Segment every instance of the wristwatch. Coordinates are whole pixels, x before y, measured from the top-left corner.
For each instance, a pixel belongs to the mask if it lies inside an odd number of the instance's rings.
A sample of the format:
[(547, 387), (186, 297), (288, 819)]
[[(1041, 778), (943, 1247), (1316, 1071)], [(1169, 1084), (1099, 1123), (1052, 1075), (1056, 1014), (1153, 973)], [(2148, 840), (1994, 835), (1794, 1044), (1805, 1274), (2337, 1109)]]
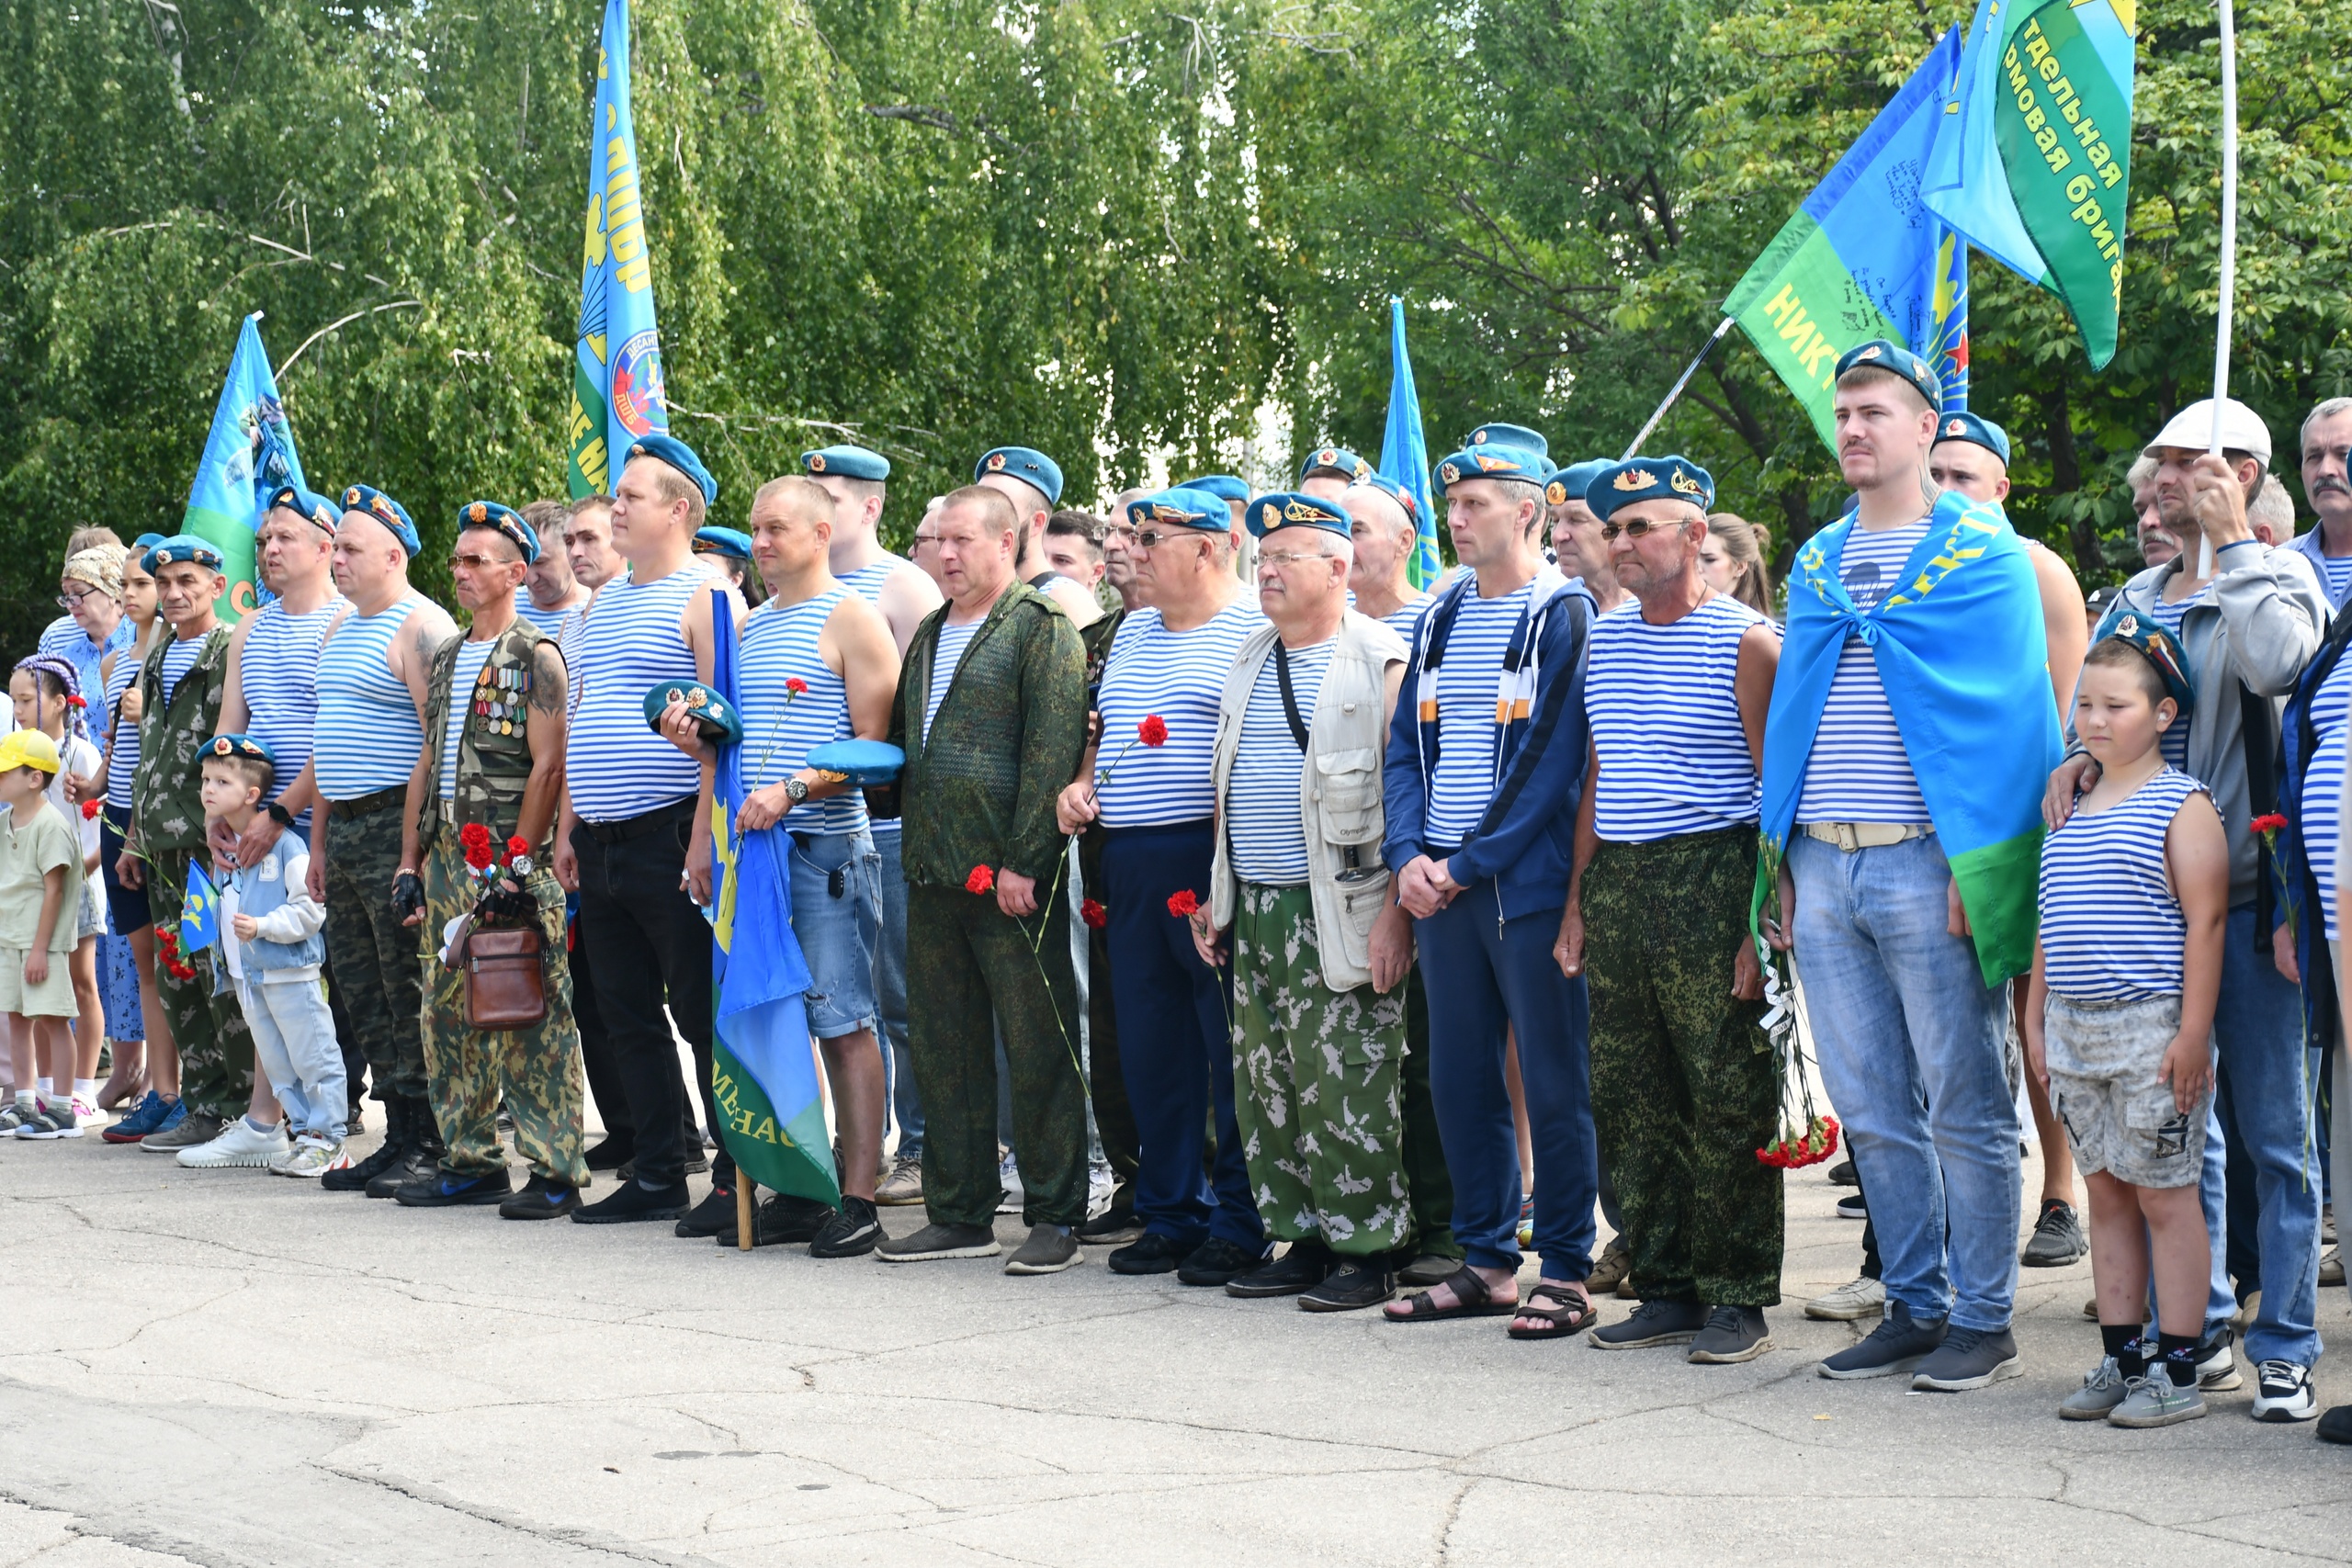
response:
[(796, 775), (786, 779), (784, 784), (784, 789), (788, 801), (797, 806), (806, 801), (809, 791), (809, 784)]
[(294, 818), (279, 802), (273, 801), (265, 807), (266, 814), (282, 829), (290, 829), (294, 824)]

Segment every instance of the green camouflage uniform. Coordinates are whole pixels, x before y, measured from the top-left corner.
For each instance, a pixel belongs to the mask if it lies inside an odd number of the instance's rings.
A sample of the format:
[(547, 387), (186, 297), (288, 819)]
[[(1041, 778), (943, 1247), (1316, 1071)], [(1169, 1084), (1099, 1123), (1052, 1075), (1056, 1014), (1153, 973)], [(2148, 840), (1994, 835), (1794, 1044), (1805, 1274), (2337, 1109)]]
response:
[[(1055, 819), (1055, 800), (1075, 773), (1083, 750), (1086, 709), (1085, 663), (1080, 635), (1052, 601), (1018, 581), (1007, 588), (968, 645), (927, 734), (922, 728), (939, 627), (952, 605), (932, 613), (918, 629), (902, 667), (888, 739), (908, 752), (901, 790), (903, 865), (909, 883), (909, 950), (920, 962), (909, 996), (910, 1048), (925, 1116), (925, 1203), (934, 1223), (989, 1225), (999, 1196), (993, 1019), (1000, 1025), (1012, 1074), (1014, 1134), (1026, 1196), (1025, 1223), (1077, 1225), (1087, 1217), (1085, 1086), (1079, 1069), (1075, 986), (1061, 878), (1066, 842)], [(1035, 879), (1040, 911), (1019, 923), (1000, 912), (994, 896), (966, 892), (968, 874), (980, 865)]]
[[(470, 703), (460, 736), (455, 794), (445, 818), (438, 773), (459, 638), (452, 638), (435, 654), (428, 678), (426, 788), (417, 827), (426, 898), (424, 971), (430, 986), (423, 1020), (423, 1044), (433, 1111), (446, 1147), (439, 1165), (452, 1178), (469, 1179), (506, 1168), (495, 1121), (502, 1103), (514, 1122), (516, 1149), (548, 1183), (577, 1188), (590, 1181), (582, 1148), (582, 1082), (565, 942), (565, 894), (551, 874), (551, 839), (532, 848), (535, 869), (524, 886), (537, 900), (548, 1012), (537, 1026), (487, 1032), (465, 1024), (463, 974), (440, 963), (436, 949), (447, 924), (473, 908), (481, 886), (464, 863), (458, 830), (467, 824), (482, 822), (501, 847), (514, 831), (533, 762), (526, 715), (542, 686), (560, 709), (568, 686), (553, 642), (520, 616), (496, 641), (471, 692), (457, 696)], [(553, 664), (535, 681), (535, 660)]]
[(1760, 1022), (1764, 1004), (1731, 997), (1733, 955), (1747, 934), (1758, 852), (1757, 829), (1745, 826), (1639, 843), (1601, 841), (1580, 883), (1590, 1001), (1591, 1094), (1601, 1168), (1611, 1173), (1632, 1262), (1631, 1281), (1643, 1299), (1762, 1307), (1777, 1303), (1784, 1235), (1781, 1173), (1755, 1156), (1775, 1135), (1781, 1081)]
[[(178, 930), (191, 857), (205, 853), (206, 831), (200, 796), (202, 749), (215, 733), (225, 688), (230, 627), (213, 629), (167, 705), (164, 696), (162, 664), (172, 639), (159, 637), (137, 676), (141, 690), (141, 755), (132, 778), (131, 841), (146, 862), (152, 913), (158, 932)], [(189, 1111), (229, 1119), (243, 1114), (249, 1105), (254, 1061), (251, 1036), (233, 989), (213, 990), (217, 949), (189, 958), (197, 975), (187, 981), (175, 980), (165, 969), (159, 948), (155, 979), (181, 1063), (182, 1099)]]
[(1231, 936), (1234, 990), (1233, 1042), (1242, 1083), (1235, 1105), (1256, 1203), (1272, 1236), (1290, 1242), (1318, 1240), (1341, 1256), (1374, 1257), (1404, 1247), (1416, 1234), (1402, 1155), (1400, 1074), (1405, 1050), (1403, 987), (1378, 994), (1369, 984), (1335, 993), (1322, 980), (1311, 888), (1241, 883)]

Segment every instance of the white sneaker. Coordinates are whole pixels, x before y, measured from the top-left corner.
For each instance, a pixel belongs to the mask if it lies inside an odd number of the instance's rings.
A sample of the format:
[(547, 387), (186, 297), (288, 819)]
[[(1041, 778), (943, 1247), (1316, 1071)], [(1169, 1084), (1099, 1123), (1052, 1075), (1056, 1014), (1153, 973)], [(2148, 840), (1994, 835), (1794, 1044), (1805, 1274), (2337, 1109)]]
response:
[(229, 1122), (223, 1131), (207, 1143), (181, 1149), (176, 1156), (178, 1165), (188, 1168), (268, 1168), (289, 1154), (289, 1143), (282, 1122), (264, 1131), (257, 1130), (242, 1115)]
[(71, 1102), (77, 1122), (91, 1124), (103, 1124), (104, 1115), (94, 1098), (75, 1094), (71, 1097)]
[(2259, 1364), (2257, 1392), (2249, 1412), (2256, 1420), (2278, 1423), (2311, 1420), (2318, 1414), (2315, 1393), (2310, 1383), (2308, 1367), (2282, 1360), (2265, 1360)]
[(306, 1134), (296, 1140), (289, 1151), (268, 1167), (274, 1174), (299, 1179), (316, 1179), (332, 1168), (344, 1156), (341, 1140), (331, 1140), (316, 1134)]
[(1883, 1314), (1886, 1292), (1881, 1280), (1866, 1278), (1859, 1278), (1807, 1303), (1803, 1310), (1808, 1318), (1829, 1321), (1852, 1321)]

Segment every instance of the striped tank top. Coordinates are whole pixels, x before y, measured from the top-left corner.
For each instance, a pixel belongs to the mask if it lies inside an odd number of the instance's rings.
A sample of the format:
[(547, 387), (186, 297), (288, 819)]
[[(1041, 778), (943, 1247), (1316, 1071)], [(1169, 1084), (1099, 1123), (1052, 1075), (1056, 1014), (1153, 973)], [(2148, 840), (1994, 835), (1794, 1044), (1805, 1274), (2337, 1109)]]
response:
[(578, 649), (581, 691), (567, 741), (567, 778), (573, 808), (580, 818), (594, 822), (625, 821), (698, 794), (699, 766), (646, 725), (643, 705), (648, 690), (663, 682), (692, 682), (697, 679), (695, 659), (680, 626), (690, 599), (714, 586), (710, 572), (690, 564), (648, 583), (616, 579), (599, 590)]
[(566, 605), (551, 609), (543, 609), (531, 600), (527, 592), (518, 592), (514, 602), (517, 615), (536, 627), (548, 637), (556, 637), (575, 606)]
[(1270, 886), (1299, 886), (1310, 880), (1310, 867), (1302, 818), (1302, 771), (1306, 762), (1283, 704), (1277, 653), (1286, 651), (1293, 695), (1301, 719), (1311, 728), (1320, 687), (1336, 651), (1336, 636), (1305, 649), (1271, 649), (1258, 675), (1244, 713), (1225, 801), (1225, 819), (1234, 873), (1245, 881)]
[(425, 600), (413, 592), (376, 615), (349, 615), (327, 639), (318, 657), (316, 678), (317, 716), (312, 753), (319, 789), (329, 801), (347, 801), (405, 784), (424, 743), (422, 726), (409, 688), (389, 667), (389, 648), (402, 625)]
[(580, 653), (584, 641), (586, 615), (593, 600), (576, 606), (568, 613), (555, 635), (559, 650), (564, 659), (567, 671), (567, 725), (576, 715), (582, 690), (582, 666)]
[[(1808, 758), (1795, 818), (1796, 822), (1928, 823), (1931, 819), (1883, 685), (1871, 648), (1850, 632), (1843, 644)], [(1857, 525), (1848, 533), (1838, 568), (1842, 583), (1857, 608), (1868, 613), (1894, 590), (1907, 557), (1928, 534), (1925, 520), (1898, 528), (1868, 532)]]
[[(749, 791), (779, 783), (806, 766), (810, 748), (852, 736), (844, 681), (828, 666), (820, 650), (819, 637), (834, 607), (852, 595), (852, 590), (838, 586), (800, 603), (781, 606), (772, 601), (751, 613), (744, 623), (738, 665), (738, 696), (745, 734), (741, 754), (743, 786)], [(862, 793), (852, 790), (825, 799), (807, 801), (791, 810), (784, 820), (789, 830), (820, 834), (854, 834), (867, 826)], [(795, 695), (786, 682), (797, 678), (807, 688)]]
[[(108, 750), (108, 777), (106, 803), (109, 807), (126, 810), (131, 806), (131, 777), (141, 756), (139, 724), (126, 719), (111, 726), (111, 740)], [(118, 652), (110, 679), (106, 682), (105, 694), (107, 714), (120, 714), (122, 698), (138, 673), (141, 661), (129, 646)]]
[(962, 660), (976, 634), (986, 622), (984, 617), (961, 625), (943, 620), (940, 626), (930, 676), (922, 730), (924, 742)]
[(1735, 685), (1741, 639), (1762, 617), (1736, 600), (1717, 593), (1669, 625), (1651, 625), (1640, 614), (1603, 615), (1592, 623), (1584, 701), (1600, 767), (1595, 792), (1595, 829), (1600, 839), (1620, 842), (1645, 842), (1758, 821), (1759, 783), (1740, 718)]
[(203, 636), (185, 639), (175, 638), (165, 648), (161, 671), (164, 700), (167, 707), (174, 699), (180, 681), (192, 670), (206, 639)]
[[(2317, 743), (2305, 774), (2300, 806), (2301, 839), (2317, 886), (2326, 939), (2338, 941), (2337, 899), (2341, 807), (2347, 766), (2347, 733), (2352, 731), (2352, 659), (2339, 659), (2312, 697), (2305, 718)], [(2178, 720), (2173, 728), (2186, 730), (2186, 722)]]
[[(1109, 828), (1163, 826), (1207, 820), (1215, 814), (1214, 751), (1223, 686), (1244, 641), (1265, 623), (1254, 595), (1245, 594), (1198, 626), (1181, 632), (1170, 631), (1158, 608), (1139, 608), (1123, 619), (1106, 661), (1097, 702), (1102, 720), (1097, 771), (1109, 770), (1109, 779), (1097, 784), (1102, 822)], [(1147, 716), (1160, 716), (1169, 733), (1162, 746), (1130, 745)]]
[(469, 698), (496, 638), (477, 641), (469, 638), (461, 642), (456, 653), (444, 731), (439, 742), (438, 795), (445, 801), (454, 800), (463, 727), (474, 705)]
[[(2160, 626), (2169, 634), (2187, 658), (2186, 644), (2182, 637), (2182, 625), (2190, 607), (2212, 603), (2211, 581), (2177, 603), (2166, 604), (2159, 597), (2150, 612)], [(2186, 770), (2188, 738), (2190, 727), (2188, 715), (2182, 713), (2160, 738), (2159, 748), (2165, 761), (2173, 767)]]
[(2320, 562), (2323, 586), (2332, 609), (2341, 609), (2348, 594), (2352, 594), (2352, 555), (2341, 556), (2322, 556)]
[[(319, 705), (318, 682), (321, 643), (328, 626), (348, 605), (337, 596), (316, 610), (300, 616), (288, 614), (282, 601), (274, 601), (254, 614), (239, 658), (241, 692), (249, 711), (248, 732), (269, 746), (276, 759), (275, 781), (266, 799), (273, 800), (291, 784), (311, 760)], [(306, 811), (295, 820), (296, 830), (307, 833), (311, 814)]]
[(1439, 758), (1430, 774), (1425, 820), (1425, 841), (1437, 846), (1458, 845), (1473, 834), (1489, 806), (1496, 787), (1495, 766), (1501, 731), (1496, 721), (1505, 659), (1513, 635), (1532, 607), (1533, 581), (1493, 599), (1480, 596), (1473, 586), (1459, 603), (1447, 633), (1436, 680)]
[[(912, 566), (906, 558), (887, 553), (882, 558), (845, 573), (837, 574), (837, 581), (878, 610), (880, 594), (884, 586), (892, 575), (903, 567)], [(868, 826), (873, 834), (897, 833), (900, 830), (901, 818), (892, 818), (888, 819), (869, 819)]]
[(2182, 988), (2186, 919), (2169, 885), (2165, 860), (2165, 833), (2184, 801), (2203, 788), (2187, 774), (2166, 765), (2124, 800), (2095, 814), (2079, 809), (2044, 840), (2041, 860), (2038, 901), (2046, 977), (2052, 992), (2075, 1000), (2136, 1000), (2178, 994)]
[(1434, 596), (1426, 594), (1381, 617), (1382, 621), (1397, 634), (1410, 649), (1422, 620), (1434, 602)]

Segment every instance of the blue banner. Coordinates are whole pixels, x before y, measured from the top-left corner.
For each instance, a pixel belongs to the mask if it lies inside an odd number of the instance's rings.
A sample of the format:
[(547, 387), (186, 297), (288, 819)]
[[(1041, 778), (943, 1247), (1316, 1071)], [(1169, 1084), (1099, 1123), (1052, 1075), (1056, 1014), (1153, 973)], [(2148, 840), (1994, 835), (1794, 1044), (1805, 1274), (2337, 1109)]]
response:
[(257, 312), (243, 322), (179, 531), (206, 539), (221, 551), (228, 587), (217, 607), (222, 619), (232, 621), (267, 598), (257, 587), (254, 536), (268, 495), (283, 483), (307, 487), (270, 364), (259, 336)]
[(1378, 471), (1415, 498), (1418, 537), (1413, 558), (1408, 563), (1408, 578), (1415, 586), (1425, 588), (1439, 578), (1441, 564), (1429, 475), (1429, 460), (1418, 395), (1407, 345), (1402, 299), (1391, 297), (1392, 383)]

